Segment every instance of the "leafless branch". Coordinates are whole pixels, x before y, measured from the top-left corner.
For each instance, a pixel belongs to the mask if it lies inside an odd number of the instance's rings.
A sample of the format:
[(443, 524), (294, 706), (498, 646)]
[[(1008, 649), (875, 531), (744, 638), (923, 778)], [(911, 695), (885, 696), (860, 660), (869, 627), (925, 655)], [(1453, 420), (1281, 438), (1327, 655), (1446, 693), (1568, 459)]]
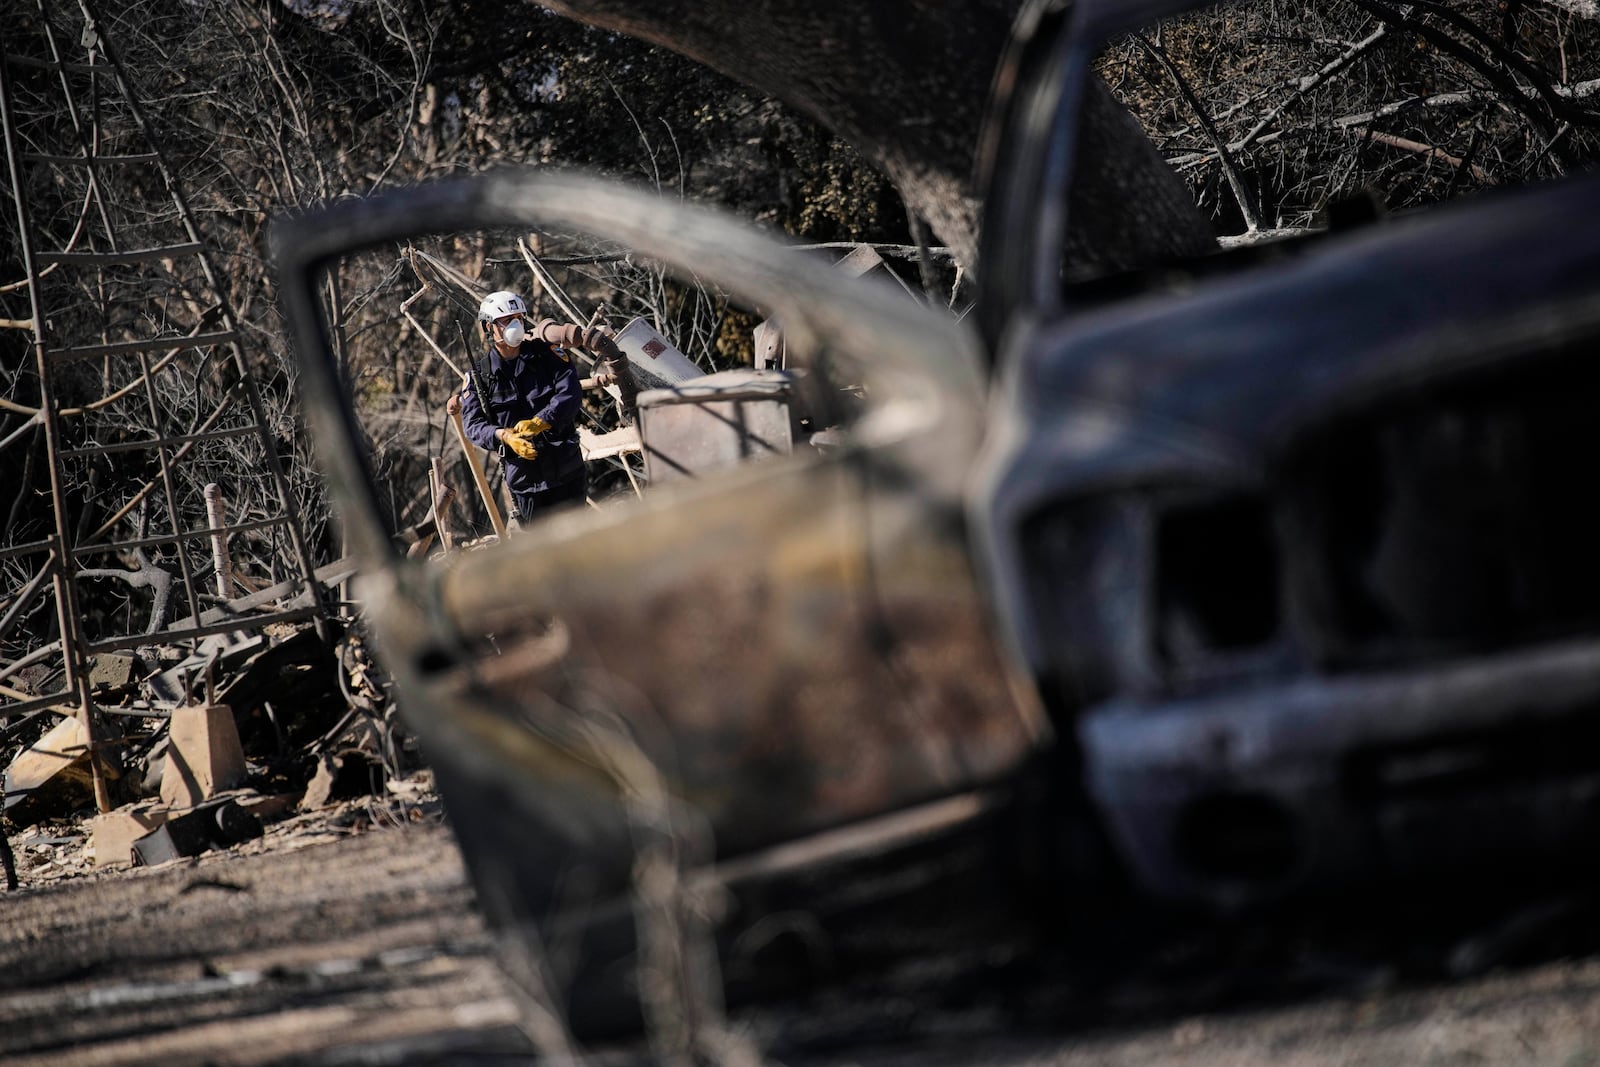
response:
[[(1464, 160), (1432, 146), (1413, 140), (1374, 130), (1369, 127), (1357, 125), (1345, 127), (1353, 132), (1359, 132), (1374, 142), (1436, 159), (1453, 167), (1463, 168)], [(1488, 185), (1496, 184), (1495, 179), (1482, 168), (1472, 164), (1468, 169), (1479, 182)]]
[(1235, 152), (1242, 151), (1255, 141), (1265, 129), (1278, 119), (1285, 110), (1303, 98), (1311, 91), (1349, 68), (1353, 62), (1380, 42), (1389, 34), (1388, 24), (1381, 24), (1375, 31), (1348, 49), (1338, 57), (1314, 73), (1303, 78), (1294, 84), (1291, 95), (1269, 111), (1239, 140), (1228, 147)]
[(1133, 37), (1147, 53), (1157, 60), (1170, 78), (1212, 143), (1246, 224), (1248, 231), (1253, 232), (1261, 228), (1259, 216), (1251, 196), (1242, 179), (1232, 154), (1203, 105), (1181, 73), (1173, 63), (1164, 48), (1140, 33), (1134, 33)]
[(1596, 3), (1596, 0), (1542, 0), (1552, 6), (1569, 13), (1585, 19), (1600, 19), (1600, 3)]

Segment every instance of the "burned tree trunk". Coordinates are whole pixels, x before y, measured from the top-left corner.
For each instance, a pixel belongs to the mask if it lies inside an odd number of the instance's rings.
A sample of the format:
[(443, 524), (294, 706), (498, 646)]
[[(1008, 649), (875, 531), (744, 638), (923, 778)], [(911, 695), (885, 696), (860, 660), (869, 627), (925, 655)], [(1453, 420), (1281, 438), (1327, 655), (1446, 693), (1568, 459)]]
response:
[[(681, 53), (810, 114), (877, 163), (895, 183), (909, 207), (925, 219), (964, 265), (975, 264), (981, 191), (971, 183), (975, 152), (996, 69), (1017, 5), (1013, 0), (975, 0), (957, 10), (899, 0), (868, 3), (690, 2), (680, 0), (538, 0), (543, 6), (585, 23), (635, 36)], [(1212, 247), (1210, 231), (1184, 188), (1130, 117), (1104, 93), (1087, 116), (1096, 165), (1086, 169), (1087, 187), (1078, 190), (1074, 252), (1100, 265), (1110, 249), (1118, 261), (1135, 262)]]

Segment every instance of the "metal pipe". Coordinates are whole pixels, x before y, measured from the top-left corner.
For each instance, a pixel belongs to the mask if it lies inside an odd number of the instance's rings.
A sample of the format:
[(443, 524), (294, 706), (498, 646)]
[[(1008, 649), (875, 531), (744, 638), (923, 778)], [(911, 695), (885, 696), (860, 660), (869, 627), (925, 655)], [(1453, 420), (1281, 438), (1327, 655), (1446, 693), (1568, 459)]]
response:
[(50, 391), (50, 370), (43, 333), (44, 320), (30, 220), (23, 193), (25, 189), (11, 107), (11, 85), (6, 63), (0, 60), (0, 125), (4, 136), (19, 228), (18, 232), (25, 273), (28, 279), (34, 353), (40, 387), (40, 410), (50, 474), (52, 507), (56, 526), (55, 553), (62, 565), (52, 569), (66, 692), (75, 692), (90, 748), (90, 761), (97, 807), (102, 813), (111, 809), (102, 756), (93, 745), (97, 735), (93, 705), (88, 692), (87, 674), (81, 667), (81, 634), (69, 559), (71, 527), (60, 469), (60, 431)]

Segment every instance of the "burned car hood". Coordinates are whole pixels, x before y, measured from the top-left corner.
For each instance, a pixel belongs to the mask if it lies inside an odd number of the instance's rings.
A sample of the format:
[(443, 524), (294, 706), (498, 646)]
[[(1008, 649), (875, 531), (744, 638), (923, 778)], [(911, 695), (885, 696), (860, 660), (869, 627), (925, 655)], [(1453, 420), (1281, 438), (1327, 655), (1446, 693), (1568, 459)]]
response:
[[(1465, 205), (1413, 221), (1399, 219), (1379, 231), (1332, 238), (1316, 258), (1233, 276), (1190, 298), (1148, 297), (1058, 320), (1023, 342), (1036, 355), (1012, 360), (991, 424), (1013, 426), (992, 444), (989, 466), (1007, 471), (993, 495), (1002, 510), (1015, 513), (1036, 499), (1122, 482), (1158, 479), (1185, 467), (1254, 478), (1265, 455), (1314, 425), (1362, 405), (1492, 361), (1496, 342), (1508, 352), (1563, 323), (1600, 315), (1589, 280), (1600, 266), (1600, 178), (1590, 176), (1561, 188), (1504, 195), (1498, 203)], [(1508, 323), (1503, 308), (1527, 308)], [(1458, 224), (1469, 209), (1472, 225)]]

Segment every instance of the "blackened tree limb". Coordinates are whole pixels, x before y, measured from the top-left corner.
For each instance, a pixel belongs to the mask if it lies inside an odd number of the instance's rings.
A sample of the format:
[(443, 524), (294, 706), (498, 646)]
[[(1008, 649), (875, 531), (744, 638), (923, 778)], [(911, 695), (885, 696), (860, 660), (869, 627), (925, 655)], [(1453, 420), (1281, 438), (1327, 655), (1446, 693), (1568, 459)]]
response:
[[(1569, 103), (1534, 68), (1519, 59), (1514, 63), (1507, 61), (1497, 42), (1484, 42), (1485, 53), (1478, 52), (1414, 15), (1400, 11), (1376, 0), (1356, 0), (1360, 7), (1396, 27), (1411, 30), (1439, 49), (1477, 72), (1499, 92), (1507, 103), (1521, 112), (1547, 135), (1555, 130), (1558, 118), (1583, 125), (1600, 124), (1600, 115)], [(1417, 0), (1413, 7), (1427, 9), (1454, 24), (1459, 20), (1453, 13), (1437, 11), (1436, 6)], [(1533, 91), (1529, 93), (1505, 70), (1508, 65), (1524, 75)], [(1477, 37), (1483, 31), (1473, 28), (1462, 30)]]
[(1600, 124), (1600, 115), (1572, 104), (1559, 93), (1546, 73), (1471, 20), (1435, 0), (1412, 0), (1412, 6), (1429, 13), (1465, 34), (1481, 46), (1486, 56), (1523, 78), (1537, 95), (1545, 102), (1555, 117), (1563, 121), (1586, 125)]
[(1286, 99), (1268, 111), (1240, 140), (1230, 147), (1234, 151), (1241, 151), (1257, 140), (1267, 127), (1277, 120), (1282, 113), (1312, 90), (1325, 83), (1348, 69), (1352, 63), (1386, 37), (1390, 27), (1386, 24), (1381, 24), (1374, 32), (1312, 74), (1305, 77), (1295, 84), (1293, 93)]
[[(779, 99), (816, 118), (884, 170), (908, 204), (966, 267), (975, 263), (981, 191), (972, 184), (976, 147), (990, 96), (991, 82), (1018, 6), (1017, 0), (973, 0), (954, 9), (904, 0), (795, 4), (782, 0), (719, 0), (538, 0), (543, 6), (579, 21), (659, 44)], [(1094, 154), (1074, 194), (1074, 230), (1068, 253), (1130, 264), (1216, 247), (1210, 229), (1181, 180), (1171, 173), (1135, 121), (1100, 86), (1084, 115), (1084, 142)]]
[(1260, 229), (1259, 213), (1237, 167), (1232, 154), (1206, 109), (1163, 48), (1141, 33), (1131, 35), (1144, 51), (1158, 62), (1183, 98), (1213, 146), (1249, 232), (1253, 233)]

